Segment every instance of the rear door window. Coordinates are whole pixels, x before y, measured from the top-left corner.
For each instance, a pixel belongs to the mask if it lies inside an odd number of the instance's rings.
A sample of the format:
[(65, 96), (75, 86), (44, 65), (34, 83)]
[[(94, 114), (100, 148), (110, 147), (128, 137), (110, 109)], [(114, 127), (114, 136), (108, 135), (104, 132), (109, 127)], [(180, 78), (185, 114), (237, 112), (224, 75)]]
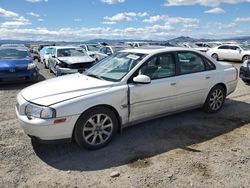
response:
[(177, 54), (179, 63), (180, 65), (180, 74), (188, 74), (192, 73), (201, 72), (206, 70), (206, 68), (205, 64), (203, 60), (199, 55), (192, 52), (178, 52)]

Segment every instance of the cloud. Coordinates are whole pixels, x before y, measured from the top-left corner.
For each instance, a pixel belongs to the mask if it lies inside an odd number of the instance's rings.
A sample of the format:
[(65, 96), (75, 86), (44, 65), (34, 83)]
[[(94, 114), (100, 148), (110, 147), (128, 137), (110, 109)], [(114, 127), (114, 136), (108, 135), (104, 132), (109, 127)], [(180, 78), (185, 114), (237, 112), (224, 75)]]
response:
[(157, 16), (152, 16), (147, 19), (144, 19), (143, 22), (153, 23), (163, 21), (165, 21), (166, 16), (162, 15), (155, 15)]
[(80, 22), (83, 21), (79, 18), (76, 18), (75, 17), (74, 22)]
[(214, 7), (216, 8), (213, 8), (209, 10), (205, 11), (205, 13), (216, 14), (222, 14), (226, 12), (222, 9), (218, 7)]
[(250, 22), (250, 17), (247, 17), (243, 18), (239, 17), (235, 19), (235, 22)]
[(152, 16), (148, 18), (143, 20), (143, 22), (152, 23), (160, 22), (164, 22), (170, 24), (184, 23), (185, 24), (197, 24), (199, 23), (199, 19), (195, 18), (191, 18), (177, 17), (169, 17), (165, 15), (155, 15), (157, 16)]
[(82, 28), (63, 28), (56, 30), (50, 30), (46, 28), (35, 28), (31, 29), (23, 28), (0, 28), (0, 38), (5, 39), (10, 39), (31, 40), (40, 40), (63, 41), (74, 41), (87, 40), (92, 38), (123, 39), (129, 39), (133, 38), (144, 39), (151, 39), (155, 38), (160, 39), (165, 39), (168, 35), (173, 35), (167, 31), (172, 31), (176, 29), (169, 25), (152, 25), (154, 26), (140, 27), (131, 27), (120, 29), (112, 29), (109, 27), (100, 27), (88, 28), (84, 27)]
[(119, 13), (113, 16), (109, 17), (108, 16), (104, 17), (104, 21), (105, 19), (107, 23), (109, 22), (113, 24), (115, 24), (117, 22), (126, 21), (130, 21), (134, 20), (139, 17), (143, 17), (148, 16), (148, 13), (146, 12), (137, 12), (139, 13), (131, 12), (126, 12), (122, 13)]
[(0, 27), (5, 28), (17, 28), (21, 26), (29, 25), (31, 24), (30, 21), (22, 16), (18, 18), (13, 18), (13, 20), (11, 21), (6, 21), (0, 24)]
[(126, 1), (124, 0), (101, 0), (101, 2), (108, 4), (112, 4), (123, 3)]
[(117, 23), (113, 21), (109, 21), (111, 22), (102, 22), (102, 24), (107, 25), (113, 25)]
[(40, 15), (33, 12), (28, 12), (27, 15), (35, 17), (40, 17)]
[(41, 18), (40, 18), (36, 20), (39, 22), (43, 22), (45, 20)]
[(34, 3), (44, 2), (48, 2), (48, 0), (26, 0), (27, 2)]
[(8, 11), (2, 8), (0, 8), (0, 17), (10, 18), (11, 17), (18, 17), (19, 15), (18, 14), (14, 12)]
[(210, 28), (215, 28), (212, 30), (221, 30), (219, 31), (224, 30), (229, 31), (229, 29), (232, 29), (236, 27), (237, 26), (235, 22), (228, 23), (214, 22), (210, 22), (206, 23), (203, 27), (200, 28), (207, 30), (212, 29)]
[(178, 6), (189, 5), (193, 5), (198, 4), (204, 6), (211, 6), (213, 7), (218, 6), (223, 3), (228, 4), (236, 4), (246, 2), (250, 2), (250, 0), (165, 0), (165, 4), (163, 5), (168, 6)]

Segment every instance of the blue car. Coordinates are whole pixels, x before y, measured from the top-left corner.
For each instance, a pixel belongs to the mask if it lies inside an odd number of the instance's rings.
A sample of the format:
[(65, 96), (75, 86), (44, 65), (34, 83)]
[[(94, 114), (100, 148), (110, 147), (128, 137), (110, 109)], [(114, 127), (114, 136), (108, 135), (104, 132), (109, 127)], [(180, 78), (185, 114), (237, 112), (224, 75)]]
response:
[(24, 47), (0, 47), (0, 83), (11, 82), (20, 82), (29, 81), (34, 82), (38, 80), (38, 70), (35, 62), (34, 62), (28, 49)]

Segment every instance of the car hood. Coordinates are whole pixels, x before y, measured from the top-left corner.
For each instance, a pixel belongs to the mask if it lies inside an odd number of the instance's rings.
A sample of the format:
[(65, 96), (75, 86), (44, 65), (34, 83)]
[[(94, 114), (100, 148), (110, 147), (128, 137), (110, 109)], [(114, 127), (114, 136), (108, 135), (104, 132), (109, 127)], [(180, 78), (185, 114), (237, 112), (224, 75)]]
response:
[(91, 94), (109, 89), (113, 86), (113, 82), (109, 82), (104, 80), (100, 80), (95, 78), (89, 77), (82, 74), (76, 73), (78, 74), (73, 74), (59, 77), (44, 81), (28, 87), (21, 91), (21, 94), (26, 100), (39, 105), (47, 106), (67, 100), (74, 98)]
[(59, 60), (64, 62), (68, 64), (82, 63), (86, 63), (93, 62), (94, 60), (94, 59), (86, 55), (87, 56), (83, 56), (67, 57), (58, 57)]
[(33, 62), (31, 61), (33, 60), (27, 59), (21, 59), (23, 60), (16, 59), (18, 60), (13, 59), (9, 60), (11, 59), (3, 59), (1, 60), (0, 61), (0, 70), (6, 70), (4, 69), (14, 68), (27, 69), (28, 64)]

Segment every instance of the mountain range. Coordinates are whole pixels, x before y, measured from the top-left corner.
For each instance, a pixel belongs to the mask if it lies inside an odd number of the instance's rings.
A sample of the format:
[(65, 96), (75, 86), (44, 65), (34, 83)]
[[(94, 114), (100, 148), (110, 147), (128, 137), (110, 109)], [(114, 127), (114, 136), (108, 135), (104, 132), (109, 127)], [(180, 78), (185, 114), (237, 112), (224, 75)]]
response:
[(86, 41), (78, 42), (66, 42), (62, 41), (58, 42), (48, 41), (36, 41), (18, 40), (1, 40), (0, 38), (0, 44), (32, 44), (37, 43), (35, 44), (46, 43), (60, 43), (71, 44), (90, 43), (96, 43), (100, 42), (101, 43), (103, 42), (108, 43), (127, 42), (136, 42), (134, 41), (141, 42), (163, 42), (172, 43), (191, 42), (198, 42), (219, 41), (230, 41), (243, 42), (247, 41), (250, 42), (250, 36), (246, 36), (238, 37), (223, 39), (211, 40), (213, 39), (208, 39), (200, 38), (202, 39), (193, 38), (186, 36), (182, 36), (172, 39), (163, 41), (147, 40), (143, 40), (125, 39), (94, 39)]

